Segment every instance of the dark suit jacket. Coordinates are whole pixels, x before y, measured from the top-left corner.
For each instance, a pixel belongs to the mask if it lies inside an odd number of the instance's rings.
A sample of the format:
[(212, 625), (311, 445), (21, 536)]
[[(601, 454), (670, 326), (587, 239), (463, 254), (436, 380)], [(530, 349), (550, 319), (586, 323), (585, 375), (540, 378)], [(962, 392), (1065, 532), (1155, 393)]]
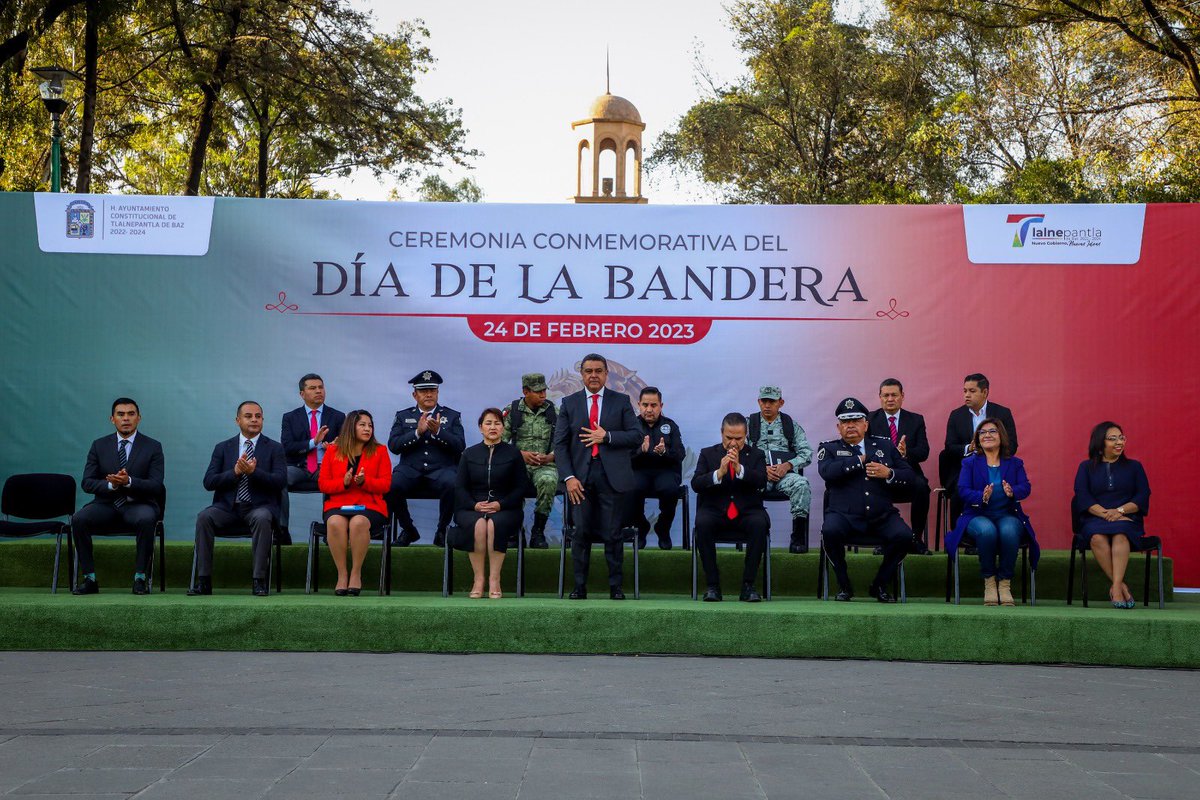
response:
[[(901, 408), (897, 429), (899, 437), (905, 437), (907, 453), (905, 459), (918, 475), (924, 475), (921, 463), (928, 459), (930, 451), (925, 422), (923, 416)], [(890, 434), (886, 412), (882, 409), (877, 409), (868, 415), (868, 435), (890, 438)]]
[(110, 489), (105, 476), (116, 473), (120, 470), (119, 463), (116, 432), (93, 441), (88, 454), (81, 484), (84, 491), (96, 496), (94, 502), (111, 503), (119, 496), (126, 496), (130, 501), (149, 503), (161, 512), (160, 501), (164, 486), (164, 459), (161, 443), (139, 431), (128, 453), (126, 470), (132, 481), (129, 489), (119, 490)]
[(765, 513), (763, 502), (763, 493), (768, 482), (765, 455), (762, 450), (748, 446), (743, 447), (739, 455), (740, 462), (744, 469), (743, 477), (739, 480), (723, 473), (719, 483), (713, 483), (713, 473), (718, 467), (726, 452), (724, 446), (719, 443), (701, 450), (691, 483), (692, 488), (697, 496), (697, 513), (715, 513), (725, 517), (730, 501), (734, 503), (740, 515), (757, 512)]
[[(305, 405), (284, 414), (281, 424), (281, 443), (285, 453), (287, 465), (305, 467), (308, 454), (308, 442), (310, 438), (309, 409)], [(324, 441), (329, 444), (335, 441), (345, 420), (345, 414), (325, 404), (321, 416), (321, 425), (328, 426), (329, 431)]]
[[(635, 487), (631, 461), (632, 450), (642, 442), (638, 418), (634, 413), (628, 395), (605, 388), (601, 394), (601, 411), (599, 424), (607, 433), (607, 440), (599, 445), (599, 456), (606, 476), (613, 489), (618, 492), (630, 491)], [(554, 433), (554, 445), (555, 459), (561, 480), (573, 476), (585, 483), (590, 466), (590, 446), (586, 446), (578, 439), (581, 428), (589, 427), (586, 390), (581, 390), (564, 398), (560, 407)]]
[[(286, 463), (282, 445), (260, 434), (255, 449), (256, 469), (249, 476), (251, 506), (266, 506), (278, 518), (280, 497), (287, 483)], [(232, 511), (235, 503), (239, 478), (235, 473), (234, 468), (240, 456), (240, 436), (235, 436), (216, 444), (203, 483), (205, 489), (214, 492), (213, 505)]]
[[(964, 457), (964, 448), (973, 441), (974, 433), (971, 412), (963, 405), (953, 410), (948, 417), (944, 451), (939, 459), (939, 475), (943, 486), (948, 488), (956, 485), (959, 468)], [(1004, 406), (988, 401), (987, 406), (987, 416), (999, 419), (1004, 425), (1009, 438), (1010, 448), (1009, 456), (1015, 455), (1017, 450), (1017, 432), (1011, 411)]]
[(528, 472), (520, 452), (515, 445), (501, 442), (495, 445), (490, 467), (488, 463), (489, 455), (487, 445), (482, 443), (471, 446), (464, 451), (459, 463), (456, 476), (455, 507), (459, 510), (473, 510), (476, 503), (490, 499), (497, 501), (502, 510), (521, 510), (525, 500), (525, 494), (529, 484)]

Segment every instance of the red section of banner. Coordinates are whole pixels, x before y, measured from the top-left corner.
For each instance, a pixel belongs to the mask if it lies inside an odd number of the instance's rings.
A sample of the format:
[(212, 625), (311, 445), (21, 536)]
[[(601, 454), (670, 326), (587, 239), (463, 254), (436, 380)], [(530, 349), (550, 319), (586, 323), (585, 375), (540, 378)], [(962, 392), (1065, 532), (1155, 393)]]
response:
[(550, 315), (542, 316), (516, 315), (469, 315), (467, 319), (471, 331), (482, 341), (512, 343), (567, 343), (683, 345), (698, 342), (708, 334), (712, 324), (711, 319), (695, 317), (643, 317)]

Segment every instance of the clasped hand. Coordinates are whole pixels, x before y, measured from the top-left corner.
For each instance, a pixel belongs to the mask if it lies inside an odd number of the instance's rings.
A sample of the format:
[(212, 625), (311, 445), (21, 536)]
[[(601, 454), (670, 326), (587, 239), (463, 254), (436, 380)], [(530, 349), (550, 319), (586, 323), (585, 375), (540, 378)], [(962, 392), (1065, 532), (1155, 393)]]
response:
[(360, 470), (356, 475), (353, 470), (347, 470), (344, 476), (344, 487), (349, 487), (352, 482), (357, 486), (362, 486), (365, 481), (365, 473)]
[(865, 462), (865, 470), (868, 476), (874, 478), (878, 478), (889, 479), (893, 471), (885, 465), (875, 461)]
[(126, 469), (122, 468), (119, 472), (107, 475), (106, 480), (115, 488), (121, 488), (126, 486), (130, 483), (130, 479), (127, 473)]
[(771, 482), (777, 482), (783, 478), (792, 468), (791, 463), (786, 461), (778, 464), (772, 464), (767, 467), (768, 479)]
[(500, 511), (500, 504), (496, 501), (481, 501), (476, 503), (474, 508), (478, 512), (488, 514), (496, 513)]
[(736, 475), (740, 467), (740, 454), (738, 450), (734, 448), (727, 449), (726, 454), (720, 462), (719, 469), (722, 475), (729, 474)]
[(247, 458), (243, 455), (237, 461), (234, 468), (235, 474), (239, 476), (252, 474), (255, 470), (257, 462), (255, 458)]

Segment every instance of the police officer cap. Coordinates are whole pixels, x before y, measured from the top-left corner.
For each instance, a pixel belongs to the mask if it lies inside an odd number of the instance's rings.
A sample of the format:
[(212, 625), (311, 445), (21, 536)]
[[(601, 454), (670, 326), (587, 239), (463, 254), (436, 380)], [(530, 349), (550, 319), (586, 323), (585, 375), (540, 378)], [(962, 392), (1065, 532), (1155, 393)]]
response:
[(761, 386), (759, 390), (759, 399), (776, 400), (781, 400), (782, 396), (781, 389), (777, 386)]
[(425, 370), (416, 375), (408, 381), (416, 389), (426, 389), (439, 387), (443, 383), (443, 379), (437, 371)]
[(522, 388), (527, 388), (533, 391), (542, 391), (547, 389), (546, 379), (543, 373), (527, 373), (522, 376)]
[(848, 420), (868, 417), (868, 410), (866, 406), (856, 398), (848, 397), (843, 400), (839, 403), (835, 412), (836, 416), (839, 420)]

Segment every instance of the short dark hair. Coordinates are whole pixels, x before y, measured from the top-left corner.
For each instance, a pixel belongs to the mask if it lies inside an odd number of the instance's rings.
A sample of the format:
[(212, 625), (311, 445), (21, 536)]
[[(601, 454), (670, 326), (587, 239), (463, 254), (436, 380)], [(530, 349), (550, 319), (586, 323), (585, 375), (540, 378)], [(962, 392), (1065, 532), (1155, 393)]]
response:
[(984, 419), (976, 429), (972, 439), (976, 453), (982, 453), (979, 431), (986, 425), (990, 423), (996, 427), (1000, 441), (1000, 456), (1005, 459), (1011, 455), (1011, 446), (1009, 436), (1005, 426), (1002, 421), (994, 417), (990, 417)]
[(323, 385), (323, 380), (320, 375), (313, 373), (308, 373), (299, 379), (299, 390), (302, 391), (305, 389), (305, 385), (308, 381), (313, 380), (320, 381)]
[(606, 371), (608, 370), (608, 363), (605, 357), (596, 353), (589, 353), (582, 358), (580, 364), (580, 369), (582, 369), (583, 364), (589, 361), (598, 361), (603, 364)]
[(879, 390), (881, 391), (888, 386), (896, 386), (902, 395), (904, 391), (901, 381), (895, 378), (886, 378), (880, 383)]
[(740, 427), (747, 427), (748, 423), (747, 418), (742, 414), (738, 412), (729, 412), (723, 417), (721, 425), (722, 429), (727, 426)]
[(119, 397), (113, 401), (110, 416), (115, 415), (115, 410), (118, 405), (133, 405), (140, 416), (140, 409), (135, 400), (127, 397)]
[(490, 414), (495, 415), (502, 423), (504, 420), (503, 412), (499, 409), (494, 407), (488, 407), (483, 410), (480, 415), (478, 420), (477, 425), (481, 425), (485, 418)]
[[(1112, 421), (1104, 421), (1095, 426), (1092, 430), (1089, 439), (1088, 456), (1093, 468), (1099, 465), (1103, 458), (1106, 443), (1105, 438), (1109, 428), (1116, 428), (1123, 434), (1122, 426)], [(1127, 457), (1123, 451), (1118, 458), (1118, 461), (1124, 461)]]
[(658, 387), (652, 386), (647, 386), (642, 388), (639, 394), (639, 400), (648, 394), (656, 395), (661, 403), (662, 399), (662, 394)]
[(984, 391), (989, 390), (990, 384), (986, 376), (980, 373), (973, 373), (968, 375), (964, 379), (964, 383), (969, 382), (976, 382), (979, 389)]
[(252, 404), (259, 406), (260, 410), (262, 409), (261, 404), (256, 401), (250, 400), (243, 400), (238, 406), (234, 417), (239, 416), (244, 406)]

